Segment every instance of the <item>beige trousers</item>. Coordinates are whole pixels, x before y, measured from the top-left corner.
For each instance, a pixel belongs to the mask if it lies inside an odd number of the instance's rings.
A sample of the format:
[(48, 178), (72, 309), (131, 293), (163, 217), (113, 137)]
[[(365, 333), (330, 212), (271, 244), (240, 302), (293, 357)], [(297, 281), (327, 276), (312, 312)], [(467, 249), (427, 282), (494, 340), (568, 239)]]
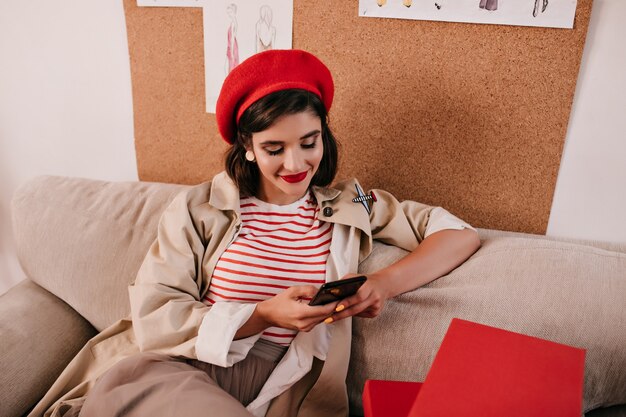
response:
[[(223, 368), (202, 362), (177, 359), (154, 353), (143, 353), (128, 358), (121, 361), (104, 374), (90, 391), (80, 411), (80, 417), (167, 417), (183, 416), (187, 417), (204, 416), (252, 417), (244, 405), (252, 401), (257, 395), (278, 361), (249, 354), (243, 361), (236, 363), (232, 368)], [(64, 417), (76, 416), (76, 410), (68, 410)]]

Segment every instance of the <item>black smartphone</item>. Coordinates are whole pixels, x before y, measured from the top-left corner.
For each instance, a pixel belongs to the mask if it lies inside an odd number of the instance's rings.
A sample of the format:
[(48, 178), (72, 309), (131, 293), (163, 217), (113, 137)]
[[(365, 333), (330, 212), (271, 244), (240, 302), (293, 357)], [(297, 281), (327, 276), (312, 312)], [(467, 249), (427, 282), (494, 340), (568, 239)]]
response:
[(367, 280), (365, 275), (350, 278), (326, 283), (321, 286), (314, 298), (310, 301), (309, 305), (314, 306), (327, 304), (331, 302), (338, 301), (355, 294), (361, 286)]

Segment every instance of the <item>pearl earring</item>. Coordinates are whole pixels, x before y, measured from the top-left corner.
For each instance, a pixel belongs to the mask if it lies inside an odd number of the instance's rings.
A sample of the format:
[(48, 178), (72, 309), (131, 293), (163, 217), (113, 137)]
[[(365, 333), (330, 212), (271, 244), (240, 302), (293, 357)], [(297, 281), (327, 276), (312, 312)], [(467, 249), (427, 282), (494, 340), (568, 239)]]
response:
[(253, 152), (254, 151), (248, 150), (245, 154), (245, 159), (250, 162), (255, 162), (255, 156)]

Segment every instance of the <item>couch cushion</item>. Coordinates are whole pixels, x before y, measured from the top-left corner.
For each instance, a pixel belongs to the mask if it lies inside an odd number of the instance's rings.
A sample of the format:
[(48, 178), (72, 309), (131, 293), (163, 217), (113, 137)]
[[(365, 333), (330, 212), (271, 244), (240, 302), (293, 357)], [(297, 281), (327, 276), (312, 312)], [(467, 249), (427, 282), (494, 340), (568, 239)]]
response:
[(626, 253), (626, 242), (608, 242), (595, 240), (571, 238), (550, 236), (533, 234), (518, 232), (504, 231), (488, 229), (477, 229), (481, 240), (482, 241), (490, 240), (496, 238), (510, 237), (531, 239), (538, 240), (546, 240), (560, 242), (571, 243), (586, 246), (590, 246), (616, 252)]
[(15, 193), (12, 204), (14, 230), (20, 262), (25, 272), (33, 281), (62, 299), (82, 315), (99, 331), (130, 313), (127, 286), (134, 281), (136, 273), (150, 245), (156, 236), (157, 226), (160, 216), (171, 200), (185, 186), (142, 182), (109, 182), (63, 177), (44, 176), (36, 178), (25, 184)]
[(84, 319), (65, 303), (30, 280), (26, 280), (12, 288), (0, 297), (0, 351), (2, 355), (0, 368), (0, 415), (6, 417), (21, 416), (40, 399), (49, 387), (87, 340), (96, 334), (95, 329)]
[[(352, 353), (348, 379), (352, 411), (359, 414), (362, 388), (366, 379), (381, 379), (423, 381), (452, 318), (456, 317), (587, 349), (584, 396), (584, 410), (615, 404), (626, 404), (626, 288), (626, 254), (586, 245), (520, 236), (499, 236), (495, 234), (484, 241), (481, 249), (464, 264), (449, 274), (420, 289), (404, 294), (388, 302), (380, 316), (374, 319), (354, 319)], [(361, 266), (361, 272), (374, 271), (404, 256), (405, 251), (377, 243), (374, 252)]]

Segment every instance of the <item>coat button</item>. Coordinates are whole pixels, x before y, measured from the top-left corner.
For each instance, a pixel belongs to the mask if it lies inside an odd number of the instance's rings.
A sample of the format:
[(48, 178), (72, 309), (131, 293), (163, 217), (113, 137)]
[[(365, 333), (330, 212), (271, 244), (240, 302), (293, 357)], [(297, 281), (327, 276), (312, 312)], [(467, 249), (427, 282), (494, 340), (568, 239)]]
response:
[(327, 217), (331, 217), (333, 214), (333, 209), (330, 207), (325, 207), (323, 211), (324, 216)]

